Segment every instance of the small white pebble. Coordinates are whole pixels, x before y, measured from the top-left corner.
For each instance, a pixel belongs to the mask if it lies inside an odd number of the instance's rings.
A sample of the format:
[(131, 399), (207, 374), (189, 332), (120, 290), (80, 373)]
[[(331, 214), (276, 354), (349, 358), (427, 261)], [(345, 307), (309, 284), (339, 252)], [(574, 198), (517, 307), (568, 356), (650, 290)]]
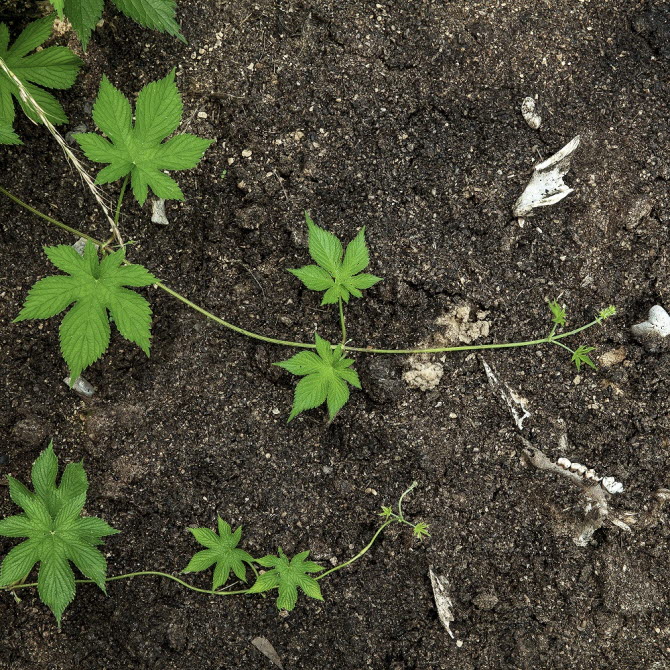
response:
[(561, 467), (565, 469), (569, 469), (572, 465), (570, 460), (566, 458), (562, 457), (558, 459), (557, 464)]
[(201, 119), (206, 119), (208, 118), (208, 114), (205, 112), (202, 111), (197, 113), (197, 117)]
[(531, 97), (526, 97), (522, 102), (521, 109), (522, 115), (528, 126), (534, 129), (538, 129), (541, 124), (541, 116), (537, 113), (535, 100)]
[(250, 149), (246, 149), (241, 152), (242, 157), (247, 158), (251, 157), (252, 156), (252, 152)]

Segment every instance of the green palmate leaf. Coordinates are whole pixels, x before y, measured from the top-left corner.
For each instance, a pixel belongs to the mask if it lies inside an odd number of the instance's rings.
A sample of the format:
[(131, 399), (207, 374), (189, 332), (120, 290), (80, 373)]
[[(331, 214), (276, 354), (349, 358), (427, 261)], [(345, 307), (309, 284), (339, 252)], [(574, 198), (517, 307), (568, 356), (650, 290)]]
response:
[(342, 300), (348, 302), (351, 295), (355, 297), (362, 297), (361, 291), (371, 287), (382, 279), (373, 275), (361, 272), (369, 265), (369, 255), (364, 236), (365, 226), (349, 244), (345, 253), (339, 240), (331, 233), (319, 227), (313, 222), (308, 213), (305, 213), (309, 234), (309, 253), (317, 265), (309, 265), (302, 268), (288, 270), (300, 279), (309, 290), (325, 291), (321, 304), (332, 304)]
[(277, 555), (269, 555), (256, 560), (260, 565), (271, 569), (259, 577), (247, 593), (261, 593), (276, 588), (278, 589), (277, 608), (290, 611), (294, 608), (298, 597), (298, 587), (306, 596), (319, 600), (323, 600), (318, 581), (308, 575), (324, 569), (313, 561), (306, 560), (310, 552), (306, 551), (301, 553), (290, 559), (284, 553), (280, 547)]
[[(53, 46), (28, 55), (51, 36), (55, 16), (51, 15), (30, 23), (20, 34), (9, 48), (9, 31), (6, 24), (0, 22), (0, 58), (20, 81), (51, 122), (55, 124), (66, 123), (68, 119), (61, 106), (55, 98), (41, 87), (57, 89), (67, 89), (73, 85), (82, 62), (72, 51), (65, 47)], [(0, 143), (19, 143), (18, 138), (12, 131), (15, 115), (13, 96), (28, 117), (36, 123), (43, 123), (34, 106), (22, 99), (17, 85), (4, 71), (0, 71)]]
[(317, 407), (326, 402), (328, 409), (331, 422), (338, 412), (347, 402), (350, 394), (348, 384), (360, 389), (361, 385), (358, 375), (351, 367), (354, 361), (343, 357), (343, 351), (340, 344), (333, 350), (329, 342), (315, 334), (316, 353), (303, 351), (285, 361), (273, 363), (295, 375), (303, 377), (296, 386), (293, 407), (288, 422), (303, 411)]
[(59, 624), (65, 609), (75, 596), (75, 579), (70, 563), (105, 592), (106, 559), (95, 547), (103, 542), (101, 538), (118, 532), (100, 518), (80, 516), (86, 500), (86, 477), (81, 464), (69, 464), (64, 473), (59, 486), (56, 485), (58, 463), (51, 443), (34, 463), (32, 471), (33, 493), (14, 478), (9, 478), (10, 496), (24, 513), (0, 520), (0, 535), (8, 537), (26, 537), (25, 541), (11, 549), (4, 559), (0, 568), (0, 586), (8, 586), (26, 578), (36, 564), (40, 563), (38, 575), (38, 591), (40, 598), (53, 612)]
[(246, 568), (245, 563), (251, 565), (254, 559), (245, 551), (237, 547), (241, 538), (242, 527), (238, 527), (233, 533), (229, 524), (218, 517), (218, 535), (212, 530), (205, 528), (194, 528), (190, 529), (197, 541), (207, 548), (194, 555), (187, 566), (183, 571), (184, 573), (197, 572), (209, 569), (212, 565), (216, 564), (214, 571), (212, 590), (216, 590), (228, 581), (231, 570), (239, 580), (246, 581)]
[(594, 369), (596, 369), (596, 366), (592, 359), (588, 355), (588, 353), (594, 350), (594, 347), (586, 346), (581, 346), (573, 352), (571, 361), (575, 363), (577, 370), (580, 371), (582, 366), (580, 365), (585, 364)]
[(162, 170), (183, 170), (195, 167), (213, 141), (188, 134), (176, 135), (166, 142), (162, 141), (176, 130), (180, 123), (183, 109), (180, 96), (174, 81), (174, 70), (163, 79), (149, 84), (140, 91), (135, 110), (135, 124), (132, 123), (132, 109), (127, 99), (103, 75), (98, 96), (93, 109), (93, 118), (99, 129), (107, 135), (109, 140), (94, 133), (79, 133), (74, 135), (87, 157), (96, 162), (110, 164), (98, 173), (96, 182), (101, 184), (113, 182), (130, 173), (133, 193), (140, 204), (145, 204), (149, 187), (158, 198), (183, 200), (184, 196), (177, 183)]
[(125, 259), (125, 251), (123, 247), (99, 261), (96, 247), (88, 241), (82, 257), (72, 247), (65, 245), (43, 248), (53, 264), (68, 275), (49, 276), (36, 282), (30, 290), (23, 308), (14, 321), (49, 318), (65, 310), (70, 304), (75, 303), (62, 320), (60, 328), (60, 341), (62, 354), (69, 367), (72, 385), (86, 367), (98, 359), (108, 349), (110, 338), (110, 315), (123, 337), (139, 346), (148, 357), (150, 350), (151, 309), (146, 299), (124, 286), (138, 287), (147, 286), (159, 281), (141, 265), (122, 265)]
[[(112, 0), (113, 4), (124, 14), (143, 26), (173, 35), (186, 42), (175, 19), (176, 5), (176, 0)], [(61, 19), (66, 18), (70, 21), (82, 44), (82, 48), (86, 50), (92, 32), (102, 17), (104, 5), (104, 0), (51, 0), (51, 3)]]

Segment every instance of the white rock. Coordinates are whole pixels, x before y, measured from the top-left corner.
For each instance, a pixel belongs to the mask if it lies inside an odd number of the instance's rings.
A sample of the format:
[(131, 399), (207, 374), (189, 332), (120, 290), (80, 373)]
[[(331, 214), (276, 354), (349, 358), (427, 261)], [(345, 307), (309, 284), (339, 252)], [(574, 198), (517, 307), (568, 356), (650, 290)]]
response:
[(563, 178), (569, 170), (572, 155), (579, 145), (580, 141), (579, 135), (574, 138), (558, 152), (546, 160), (535, 166), (533, 175), (525, 190), (515, 203), (512, 214), (516, 217), (524, 217), (530, 215), (535, 208), (555, 204), (574, 191), (564, 183)]
[(594, 470), (593, 469), (589, 469), (584, 473), (584, 477), (593, 481), (594, 481), (598, 480), (597, 476)]
[[(94, 387), (84, 378), (81, 376), (79, 376), (71, 387), (74, 392), (81, 396), (85, 398), (90, 398), (94, 395), (95, 391)], [(70, 387), (71, 378), (68, 375), (63, 381)]]
[(557, 460), (557, 465), (565, 469), (570, 469), (572, 464), (570, 460), (566, 458), (562, 457)]
[(583, 465), (578, 463), (574, 463), (572, 468), (576, 473), (582, 476), (584, 476), (587, 471), (587, 467)]
[(522, 115), (528, 126), (533, 129), (537, 129), (540, 127), (542, 119), (538, 112), (536, 110), (536, 101), (531, 97), (527, 97), (522, 101), (521, 110)]
[(151, 221), (156, 224), (163, 225), (170, 225), (166, 215), (165, 206), (165, 199), (157, 199), (153, 200), (152, 207), (152, 216)]
[(649, 311), (648, 317), (647, 321), (632, 326), (631, 330), (634, 336), (641, 338), (645, 338), (650, 336), (655, 337), (660, 337), (664, 338), (670, 334), (670, 316), (662, 306), (658, 305), (654, 305)]

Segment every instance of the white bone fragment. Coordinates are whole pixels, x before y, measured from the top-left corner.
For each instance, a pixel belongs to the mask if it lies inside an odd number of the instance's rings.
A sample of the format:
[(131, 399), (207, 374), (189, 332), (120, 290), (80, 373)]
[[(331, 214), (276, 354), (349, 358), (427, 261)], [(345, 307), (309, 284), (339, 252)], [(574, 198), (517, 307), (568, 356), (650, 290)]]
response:
[(608, 476), (603, 478), (601, 483), (604, 489), (611, 494), (622, 493), (624, 489), (622, 483), (617, 481), (611, 476)]
[(542, 120), (540, 115), (536, 110), (536, 101), (531, 97), (527, 97), (522, 101), (521, 110), (522, 115), (528, 126), (534, 129), (539, 129)]
[(453, 602), (449, 595), (449, 581), (444, 577), (438, 577), (429, 565), (429, 574), (430, 578), (439, 619), (442, 624), (453, 640), (454, 636), (450, 628), (450, 624), (454, 621), (453, 610)]
[(165, 206), (165, 199), (155, 199), (152, 203), (152, 216), (151, 221), (156, 224), (163, 225), (170, 225), (166, 215)]
[(569, 170), (572, 154), (580, 144), (580, 135), (574, 138), (559, 151), (548, 159), (535, 166), (531, 179), (526, 188), (515, 204), (513, 210), (513, 216), (518, 217), (529, 216), (535, 208), (555, 204), (575, 190), (564, 184), (563, 178)]
[(640, 338), (655, 337), (659, 337), (663, 338), (670, 335), (670, 316), (662, 306), (658, 305), (654, 305), (649, 311), (648, 317), (647, 321), (632, 326), (631, 330), (634, 336)]
[[(79, 395), (85, 398), (90, 398), (94, 395), (95, 389), (86, 379), (81, 376), (80, 375), (72, 386), (72, 390)], [(71, 378), (68, 375), (63, 381), (70, 387)]]
[(632, 532), (632, 530), (630, 526), (623, 521), (614, 517), (613, 516), (610, 520), (612, 524), (627, 532)]
[(557, 460), (557, 464), (561, 467), (565, 469), (569, 469), (573, 465), (570, 461), (569, 459), (562, 457)]

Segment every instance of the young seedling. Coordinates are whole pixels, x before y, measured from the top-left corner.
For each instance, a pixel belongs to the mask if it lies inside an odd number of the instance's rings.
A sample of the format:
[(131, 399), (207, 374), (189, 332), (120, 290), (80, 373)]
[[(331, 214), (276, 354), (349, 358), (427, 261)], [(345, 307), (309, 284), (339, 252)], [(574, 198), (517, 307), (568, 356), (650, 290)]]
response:
[[(112, 0), (113, 4), (124, 14), (143, 26), (178, 37), (182, 42), (186, 42), (175, 19), (176, 0)], [(82, 48), (86, 50), (91, 34), (102, 17), (103, 7), (103, 0), (50, 0), (60, 19), (66, 18), (71, 24), (82, 44)]]
[[(6, 24), (0, 22), (0, 62), (18, 78), (31, 97), (37, 102), (53, 125), (66, 123), (68, 119), (60, 103), (42, 87), (57, 89), (67, 89), (72, 86), (83, 63), (68, 47), (53, 46), (28, 54), (42, 45), (51, 35), (55, 16), (51, 15), (30, 23), (20, 34), (10, 48), (9, 43), (9, 30)], [(17, 85), (7, 73), (4, 68), (0, 66), (0, 144), (20, 144), (21, 140), (13, 130), (15, 111), (12, 97), (16, 99), (24, 113), (35, 123), (41, 123), (42, 119), (33, 106), (21, 93)]]
[[(566, 310), (555, 300), (549, 302), (549, 308), (552, 314), (552, 321), (554, 325), (548, 338), (548, 342), (555, 344), (571, 353), (571, 360), (575, 365), (578, 371), (581, 371), (581, 366), (584, 364), (595, 370), (596, 366), (588, 354), (596, 347), (581, 345), (575, 350), (572, 349), (558, 340), (560, 336), (556, 336), (556, 332), (559, 327), (566, 325)], [(596, 319), (595, 323), (599, 323), (616, 314), (616, 309), (612, 306), (601, 310)]]
[(37, 562), (39, 566), (37, 586), (40, 599), (51, 609), (60, 627), (63, 612), (75, 597), (75, 579), (70, 562), (83, 574), (105, 591), (107, 565), (104, 556), (96, 547), (102, 544), (101, 538), (119, 532), (99, 518), (82, 516), (89, 484), (81, 462), (68, 464), (57, 487), (58, 461), (51, 442), (34, 463), (31, 475), (34, 492), (30, 491), (16, 479), (8, 476), (10, 497), (22, 509), (23, 513), (0, 520), (0, 536), (27, 539), (10, 550), (4, 559), (0, 571), (0, 587), (7, 587), (25, 580)]
[[(291, 611), (295, 606), (300, 591), (312, 599), (323, 600), (319, 581), (359, 560), (371, 549), (381, 534), (390, 524), (401, 523), (411, 527), (416, 538), (428, 536), (426, 523), (411, 524), (403, 515), (402, 502), (406, 495), (416, 487), (416, 481), (400, 496), (396, 513), (392, 507), (384, 507), (382, 513), (383, 521), (366, 546), (350, 559), (325, 571), (317, 563), (308, 560), (309, 549), (289, 558), (279, 547), (278, 554), (255, 558), (238, 546), (242, 536), (241, 526), (233, 532), (229, 524), (218, 517), (218, 534), (206, 528), (190, 528), (197, 541), (206, 547), (191, 558), (183, 573), (201, 572), (214, 566), (212, 590), (195, 587), (169, 573), (147, 570), (106, 577), (106, 560), (95, 547), (102, 544), (102, 537), (119, 532), (97, 517), (84, 517), (80, 515), (85, 503), (88, 482), (81, 463), (69, 464), (64, 470), (60, 485), (56, 486), (58, 463), (51, 444), (39, 457), (32, 468), (33, 492), (9, 476), (9, 489), (12, 500), (23, 509), (23, 513), (0, 520), (0, 535), (8, 537), (24, 537), (29, 538), (9, 551), (0, 568), (0, 589), (14, 593), (20, 589), (37, 587), (40, 599), (52, 610), (60, 627), (63, 611), (74, 600), (76, 584), (97, 584), (104, 592), (106, 582), (148, 576), (168, 579), (189, 590), (209, 595), (224, 596), (263, 593), (277, 589), (277, 609)], [(240, 590), (222, 589), (233, 573), (237, 579), (246, 582), (247, 567), (251, 568), (256, 578), (252, 587)], [(26, 583), (26, 579), (39, 561), (38, 582)], [(89, 579), (75, 579), (69, 561)], [(260, 575), (254, 564), (269, 569)]]
[(271, 569), (260, 575), (256, 581), (248, 591), (248, 593), (263, 593), (275, 589), (279, 590), (276, 605), (278, 609), (290, 611), (294, 609), (298, 598), (298, 587), (308, 597), (319, 600), (323, 599), (318, 581), (309, 574), (323, 571), (323, 568), (315, 562), (306, 560), (309, 555), (309, 550), (299, 553), (290, 560), (279, 546), (277, 555), (268, 555), (255, 560), (260, 566)]
[(75, 303), (63, 319), (60, 328), (61, 351), (70, 371), (71, 385), (75, 382), (84, 369), (99, 358), (108, 348), (110, 340), (110, 315), (121, 334), (128, 340), (137, 344), (149, 357), (150, 347), (151, 308), (146, 299), (125, 286), (139, 287), (148, 286), (159, 280), (140, 265), (125, 263), (125, 248), (123, 247), (99, 260), (96, 247), (87, 240), (83, 255), (78, 254), (71, 246), (65, 245), (44, 248), (47, 257), (58, 269), (68, 274), (45, 277), (38, 281), (29, 292), (24, 306), (14, 321), (51, 318)]
[(361, 385), (358, 375), (351, 367), (355, 360), (343, 357), (343, 345), (337, 345), (334, 349), (330, 343), (315, 334), (316, 353), (305, 351), (300, 352), (289, 359), (274, 364), (297, 376), (303, 377), (296, 386), (293, 407), (288, 419), (288, 423), (300, 413), (327, 403), (330, 421), (334, 419), (338, 411), (346, 404), (350, 395), (348, 384), (360, 389)]
[(149, 186), (157, 197), (167, 200), (183, 200), (184, 196), (177, 183), (162, 170), (189, 170), (198, 164), (206, 150), (214, 140), (204, 139), (191, 134), (179, 134), (163, 142), (181, 123), (183, 108), (180, 96), (174, 81), (175, 73), (174, 69), (163, 79), (148, 84), (139, 92), (135, 112), (135, 123), (132, 122), (132, 112), (130, 101), (103, 76), (93, 111), (93, 118), (99, 129), (107, 135), (109, 140), (95, 133), (77, 133), (73, 135), (88, 158), (96, 162), (110, 164), (98, 173), (95, 183), (104, 184), (114, 182), (125, 176), (119, 201), (118, 212), (129, 175), (133, 194), (141, 206), (147, 199)]
[(317, 226), (306, 211), (305, 217), (308, 228), (309, 254), (316, 264), (288, 270), (301, 280), (308, 289), (316, 291), (325, 291), (321, 305), (334, 304), (340, 301), (348, 302), (351, 296), (362, 298), (362, 290), (370, 288), (382, 279), (374, 275), (362, 272), (369, 264), (369, 254), (365, 241), (365, 226), (349, 244), (344, 255), (341, 242), (335, 235)]

